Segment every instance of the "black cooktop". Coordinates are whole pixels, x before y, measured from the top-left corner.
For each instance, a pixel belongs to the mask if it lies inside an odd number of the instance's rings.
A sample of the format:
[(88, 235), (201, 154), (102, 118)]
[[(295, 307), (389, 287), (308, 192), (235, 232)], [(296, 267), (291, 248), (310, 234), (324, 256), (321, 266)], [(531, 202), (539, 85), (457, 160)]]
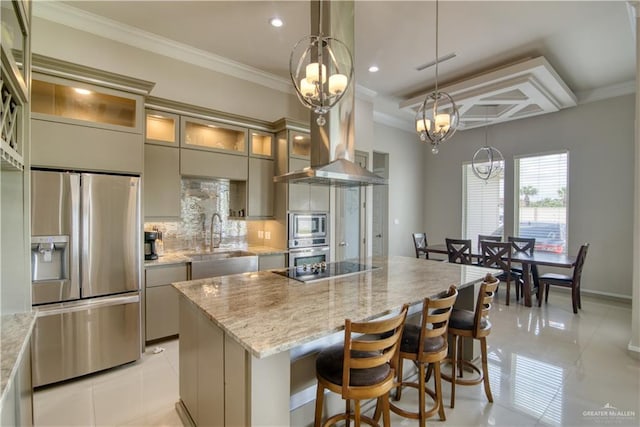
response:
[(372, 265), (355, 263), (353, 262), (343, 261), (341, 262), (329, 263), (307, 264), (289, 268), (282, 270), (274, 270), (273, 272), (280, 275), (306, 283), (327, 279), (335, 277), (352, 275), (379, 268)]

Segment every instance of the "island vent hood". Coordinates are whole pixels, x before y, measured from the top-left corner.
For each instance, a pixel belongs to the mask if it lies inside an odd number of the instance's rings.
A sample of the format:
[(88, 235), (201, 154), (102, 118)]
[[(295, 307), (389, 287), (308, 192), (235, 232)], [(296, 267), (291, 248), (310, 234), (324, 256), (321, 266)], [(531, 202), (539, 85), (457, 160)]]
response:
[[(305, 183), (316, 185), (323, 185), (345, 187), (353, 187), (373, 185), (388, 185), (387, 179), (375, 174), (355, 163), (354, 149), (355, 145), (354, 128), (355, 85), (353, 81), (342, 100), (326, 114), (326, 124), (322, 126), (317, 126), (315, 113), (311, 112), (310, 129), (311, 133), (310, 162), (310, 167), (288, 173), (274, 177), (274, 182)], [(323, 22), (324, 34), (337, 38), (347, 45), (353, 54), (354, 38), (354, 6), (352, 1), (323, 1)], [(314, 34), (318, 34), (318, 8), (313, 6), (317, 3), (312, 1), (311, 14), (311, 29)]]

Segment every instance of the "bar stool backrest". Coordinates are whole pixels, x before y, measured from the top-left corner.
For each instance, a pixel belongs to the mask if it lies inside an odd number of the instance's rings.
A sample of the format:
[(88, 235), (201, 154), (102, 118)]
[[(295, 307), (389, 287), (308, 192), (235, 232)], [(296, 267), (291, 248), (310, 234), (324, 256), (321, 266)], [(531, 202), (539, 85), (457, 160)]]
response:
[(456, 287), (452, 285), (448, 291), (444, 292), (434, 299), (426, 298), (423, 303), (422, 318), (417, 360), (423, 360), (422, 353), (424, 352), (425, 340), (429, 338), (434, 338), (440, 336), (445, 338), (445, 343), (448, 331), (448, 325), (452, 310), (457, 298), (458, 294)]
[(482, 323), (482, 319), (486, 318), (492, 306), (492, 303), (498, 286), (500, 282), (496, 278), (496, 282), (490, 283), (482, 282), (478, 295), (474, 317), (474, 333), (473, 331), (474, 338), (483, 335), (488, 335), (489, 331), (481, 329)]
[[(344, 396), (349, 395), (350, 385), (350, 374), (352, 369), (370, 369), (389, 363), (394, 371), (397, 366), (399, 353), (399, 345), (405, 320), (408, 312), (408, 304), (405, 304), (399, 314), (388, 319), (366, 322), (353, 322), (349, 319), (345, 320), (343, 375), (342, 387)], [(358, 357), (352, 357), (352, 351), (359, 352)]]

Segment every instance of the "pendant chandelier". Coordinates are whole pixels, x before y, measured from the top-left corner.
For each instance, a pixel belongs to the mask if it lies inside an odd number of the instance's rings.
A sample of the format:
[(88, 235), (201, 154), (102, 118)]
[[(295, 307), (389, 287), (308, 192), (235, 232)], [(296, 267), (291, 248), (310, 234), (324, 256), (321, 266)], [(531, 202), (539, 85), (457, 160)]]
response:
[[(504, 167), (504, 159), (500, 151), (496, 148), (488, 145), (488, 121), (485, 109), (485, 142), (484, 146), (477, 150), (472, 159), (472, 171), (476, 177), (486, 182), (501, 175)], [(489, 105), (485, 108), (488, 109)]]
[(436, 14), (435, 37), (436, 58), (435, 63), (435, 90), (426, 96), (425, 99), (419, 108), (416, 115), (416, 129), (422, 142), (429, 141), (432, 146), (432, 153), (436, 155), (439, 151), (439, 145), (449, 139), (455, 132), (458, 126), (459, 120), (459, 112), (453, 99), (449, 94), (438, 90), (438, 1), (436, 0)]
[(323, 18), (323, 0), (319, 2), (319, 16), (318, 35), (307, 36), (298, 41), (291, 52), (289, 68), (290, 76), (299, 100), (308, 108), (318, 115), (316, 121), (319, 126), (323, 126), (326, 122), (324, 115), (342, 99), (352, 82), (354, 73), (352, 56), (348, 47), (340, 40), (324, 35), (322, 30)]

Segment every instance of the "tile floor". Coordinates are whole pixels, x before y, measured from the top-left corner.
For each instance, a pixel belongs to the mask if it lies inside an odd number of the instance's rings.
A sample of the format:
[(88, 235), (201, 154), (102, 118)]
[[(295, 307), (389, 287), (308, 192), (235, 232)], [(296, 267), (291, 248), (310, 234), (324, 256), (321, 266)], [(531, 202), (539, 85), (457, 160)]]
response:
[[(489, 338), (489, 367), (494, 404), (487, 403), (482, 386), (456, 388), (456, 409), (446, 408), (447, 422), (441, 422), (434, 418), (428, 423), (451, 426), (574, 426), (597, 425), (636, 426), (640, 424), (640, 361), (628, 357), (626, 349), (630, 337), (631, 309), (629, 305), (583, 296), (583, 308), (577, 316), (572, 313), (569, 295), (552, 290), (549, 304), (540, 308), (527, 308), (519, 304), (504, 305), (504, 292), (491, 313), (493, 331)], [(182, 426), (173, 406), (178, 398), (178, 343), (174, 340), (158, 344), (166, 350), (158, 354), (153, 353), (154, 346), (148, 348), (141, 361), (97, 375), (39, 390), (34, 395), (35, 426)], [(415, 404), (418, 396), (408, 389), (403, 395), (403, 406)], [(393, 426), (415, 426), (417, 422), (392, 416)], [(449, 382), (443, 384), (445, 403), (449, 402)]]

